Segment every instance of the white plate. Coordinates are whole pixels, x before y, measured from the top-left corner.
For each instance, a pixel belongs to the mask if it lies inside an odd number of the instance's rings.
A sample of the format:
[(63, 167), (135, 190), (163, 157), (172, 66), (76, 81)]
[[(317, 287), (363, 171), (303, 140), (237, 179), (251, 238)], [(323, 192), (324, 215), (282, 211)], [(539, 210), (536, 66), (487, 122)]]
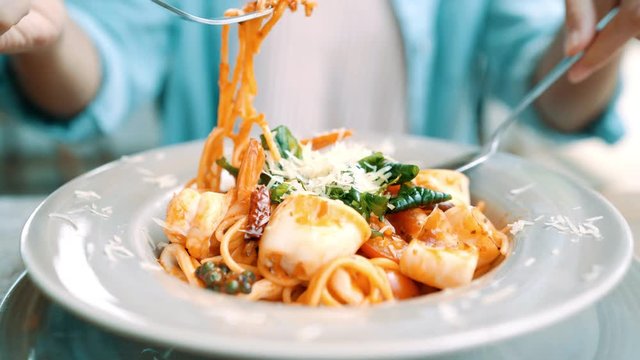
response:
[[(191, 144), (156, 150), (112, 163), (73, 180), (54, 193), (32, 214), (23, 231), (21, 251), (30, 275), (38, 286), (56, 301), (84, 318), (123, 334), (207, 353), (238, 355), (253, 357), (380, 358), (433, 355), (485, 344), (541, 328), (577, 312), (603, 296), (620, 281), (631, 261), (632, 239), (628, 226), (618, 212), (600, 196), (544, 168), (514, 157), (501, 155), (472, 173), (472, 192), (476, 198), (487, 202), (491, 219), (502, 225), (520, 219), (537, 221), (516, 236), (513, 252), (498, 268), (466, 287), (400, 303), (357, 309), (317, 309), (266, 303), (253, 303), (191, 287), (165, 274), (156, 263), (153, 244), (166, 240), (152, 218), (163, 218), (167, 200), (195, 173), (202, 143)], [(395, 157), (401, 161), (421, 160), (432, 163), (460, 153), (462, 148), (449, 144), (416, 137), (388, 138), (396, 147)], [(564, 215), (577, 227), (589, 219), (599, 227), (602, 238), (570, 235), (545, 225), (556, 215)], [(383, 137), (367, 136), (368, 142), (382, 146)], [(99, 200), (76, 191), (92, 191), (99, 195)], [(512, 189), (523, 190), (514, 196)]]

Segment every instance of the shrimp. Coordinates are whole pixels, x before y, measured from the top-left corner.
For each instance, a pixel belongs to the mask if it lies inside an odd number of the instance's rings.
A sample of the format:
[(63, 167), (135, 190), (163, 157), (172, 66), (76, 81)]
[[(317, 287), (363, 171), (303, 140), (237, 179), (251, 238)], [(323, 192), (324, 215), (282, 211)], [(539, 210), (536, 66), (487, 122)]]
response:
[(443, 192), (450, 194), (452, 198), (450, 201), (457, 205), (470, 205), (470, 201), (469, 180), (467, 176), (460, 172), (451, 170), (435, 169), (426, 169), (420, 171), (418, 175), (414, 180), (415, 184), (432, 190)]
[(466, 206), (456, 206), (445, 213), (447, 218), (454, 230), (460, 240), (466, 244), (478, 248), (479, 256), (478, 266), (488, 265), (500, 255), (500, 249), (508, 240), (505, 234), (497, 230), (491, 222), (478, 208)]
[(231, 192), (236, 199), (233, 203), (233, 207), (229, 211), (229, 216), (239, 215), (237, 214), (247, 215), (249, 211), (250, 205), (251, 195), (258, 185), (265, 162), (265, 153), (260, 143), (255, 139), (251, 139), (244, 153), (238, 175), (235, 190)]
[(210, 238), (224, 217), (229, 206), (230, 197), (225, 194), (210, 192), (200, 192), (190, 188), (186, 188), (172, 198), (168, 206), (166, 219), (165, 234), (172, 243), (184, 245), (192, 256), (198, 259), (202, 259), (211, 256), (210, 249)]
[(478, 260), (478, 251), (473, 247), (464, 245), (460, 248), (451, 248), (433, 247), (417, 239), (413, 239), (410, 243), (400, 259), (399, 265), (401, 273), (421, 283), (441, 289), (455, 287), (467, 284), (472, 281)]
[(441, 209), (437, 208), (431, 212), (424, 224), (422, 233), (416, 238), (411, 241), (400, 257), (399, 264), (401, 273), (424, 284), (438, 288), (446, 288), (459, 286), (469, 283), (473, 278), (478, 261), (478, 251), (474, 246), (468, 245), (460, 240), (446, 214)]

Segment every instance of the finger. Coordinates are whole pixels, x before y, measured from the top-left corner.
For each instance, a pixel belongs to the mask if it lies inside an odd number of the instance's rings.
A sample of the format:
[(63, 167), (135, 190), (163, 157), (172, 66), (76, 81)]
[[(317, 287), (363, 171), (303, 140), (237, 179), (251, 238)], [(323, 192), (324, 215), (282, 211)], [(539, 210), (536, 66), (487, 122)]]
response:
[(30, 1), (22, 0), (14, 0), (4, 1), (0, 0), (0, 36), (6, 32), (16, 24), (29, 13), (30, 7)]
[(566, 34), (564, 46), (566, 56), (572, 56), (585, 49), (594, 37), (595, 33), (596, 19), (597, 15), (596, 10), (592, 1), (580, 0), (565, 0), (566, 9), (565, 20), (565, 26)]
[(9, 55), (18, 53), (22, 51), (26, 42), (26, 38), (20, 33), (16, 26), (14, 26), (0, 36), (0, 54), (9, 54)]
[(5, 33), (0, 36), (0, 54), (16, 54), (45, 49), (59, 39), (61, 33), (59, 28), (51, 24), (47, 24), (40, 14), (33, 13), (24, 18), (15, 26)]
[(616, 17), (600, 32), (599, 32), (581, 60), (571, 69), (568, 75), (571, 82), (576, 83), (581, 82), (607, 63), (608, 61), (620, 52), (628, 40), (636, 36), (640, 25), (640, 19), (636, 19), (632, 13), (622, 8)]

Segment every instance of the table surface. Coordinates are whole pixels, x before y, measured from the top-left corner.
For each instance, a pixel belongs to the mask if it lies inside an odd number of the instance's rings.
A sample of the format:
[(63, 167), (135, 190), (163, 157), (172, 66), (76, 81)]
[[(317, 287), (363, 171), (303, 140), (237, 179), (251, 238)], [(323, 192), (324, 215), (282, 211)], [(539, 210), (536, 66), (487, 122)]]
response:
[(8, 197), (0, 197), (0, 253), (3, 260), (0, 263), (0, 298), (3, 298), (8, 289), (24, 270), (19, 250), (20, 234), (23, 226), (30, 214), (44, 198), (43, 196), (30, 196)]
[[(557, 346), (570, 347), (575, 345), (580, 347), (579, 354), (590, 354), (571, 357), (575, 359), (610, 359), (611, 347), (625, 347), (624, 352), (615, 352), (619, 354), (640, 354), (640, 342), (637, 341), (640, 333), (640, 262), (636, 256), (629, 273), (621, 285), (601, 301), (579, 314), (548, 329), (493, 345), (490, 349), (476, 349), (470, 358), (476, 358), (481, 354), (491, 354), (492, 358), (510, 353), (522, 358), (523, 352), (533, 348), (538, 355), (540, 348), (554, 349), (554, 344), (548, 342), (554, 338)], [(20, 232), (29, 215), (45, 197), (39, 196), (0, 196), (0, 256), (4, 260), (0, 262), (0, 298), (4, 297), (9, 288), (25, 269), (20, 257), (19, 246)], [(630, 225), (634, 229), (640, 229), (640, 220), (636, 213), (626, 219), (638, 222)], [(584, 351), (584, 338), (590, 338), (597, 344), (591, 344), (592, 350)], [(571, 332), (573, 339), (582, 338), (582, 341), (568, 341), (567, 334)], [(636, 255), (640, 244), (638, 239), (640, 234), (636, 234)], [(469, 354), (456, 356), (455, 359), (466, 359)], [(559, 358), (550, 352), (546, 358)], [(610, 344), (603, 348), (603, 343)], [(620, 355), (613, 356), (620, 359)], [(553, 334), (566, 334), (558, 336)], [(585, 331), (590, 328), (598, 328)]]

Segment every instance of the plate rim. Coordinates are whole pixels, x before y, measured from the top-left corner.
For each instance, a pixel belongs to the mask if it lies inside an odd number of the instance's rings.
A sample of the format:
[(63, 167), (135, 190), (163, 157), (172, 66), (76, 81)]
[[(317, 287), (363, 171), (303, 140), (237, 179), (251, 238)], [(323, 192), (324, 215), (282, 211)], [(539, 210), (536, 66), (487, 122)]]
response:
[[(338, 356), (342, 358), (385, 358), (401, 356), (440, 355), (465, 350), (486, 344), (491, 344), (543, 328), (575, 314), (602, 298), (620, 283), (630, 267), (633, 256), (633, 236), (627, 222), (617, 209), (601, 194), (573, 180), (556, 170), (514, 155), (501, 153), (499, 157), (509, 157), (568, 181), (597, 199), (623, 228), (624, 240), (619, 243), (625, 250), (623, 263), (607, 275), (607, 281), (563, 303), (536, 313), (479, 329), (462, 331), (460, 333), (447, 335), (447, 344), (440, 344), (434, 349), (429, 341), (418, 338), (410, 340), (395, 340), (385, 346), (374, 342), (361, 343), (323, 342), (324, 354), (313, 353), (313, 357), (334, 358)], [(44, 205), (54, 196), (70, 187), (76, 181), (98, 175), (122, 164), (119, 158), (69, 181), (46, 197), (30, 215), (23, 228), (20, 238), (20, 252), (30, 279), (47, 297), (79, 317), (99, 327), (125, 335), (155, 343), (170, 344), (175, 347), (203, 354), (209, 354), (239, 356), (265, 356), (277, 358), (294, 358), (311, 355), (304, 348), (308, 343), (287, 343), (287, 347), (280, 346), (286, 341), (271, 341), (256, 339), (251, 339), (253, 346), (246, 347), (246, 339), (232, 339), (228, 337), (208, 338), (204, 341), (195, 339), (172, 337), (162, 331), (132, 322), (122, 322), (111, 319), (106, 312), (93, 308), (64, 289), (46, 281), (48, 276), (32, 257), (31, 251), (27, 246), (29, 230)], [(181, 147), (192, 146), (203, 141), (202, 140), (155, 148), (134, 154), (130, 156), (142, 156)], [(430, 138), (403, 134), (399, 136), (425, 141), (436, 142), (467, 149), (468, 146)], [(489, 332), (491, 339), (486, 339)]]

